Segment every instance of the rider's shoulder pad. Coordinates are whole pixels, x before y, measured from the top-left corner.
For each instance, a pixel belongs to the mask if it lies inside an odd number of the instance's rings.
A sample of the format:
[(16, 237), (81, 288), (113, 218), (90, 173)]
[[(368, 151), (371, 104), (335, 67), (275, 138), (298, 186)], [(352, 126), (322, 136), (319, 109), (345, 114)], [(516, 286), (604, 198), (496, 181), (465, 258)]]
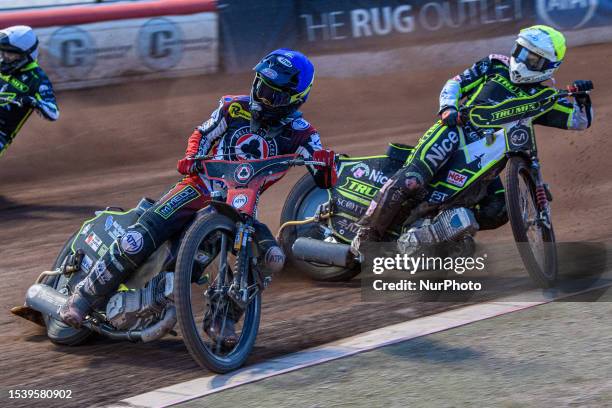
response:
[(228, 105), (234, 102), (238, 102), (242, 104), (247, 104), (248, 106), (249, 100), (250, 100), (248, 95), (224, 95), (219, 101), (225, 105)]
[(312, 127), (308, 121), (301, 117), (295, 119), (291, 122), (291, 126), (293, 130), (299, 131), (303, 131), (308, 129)]
[(492, 62), (500, 62), (507, 66), (509, 66), (510, 62), (510, 58), (508, 56), (500, 54), (490, 54), (489, 56), (489, 60)]

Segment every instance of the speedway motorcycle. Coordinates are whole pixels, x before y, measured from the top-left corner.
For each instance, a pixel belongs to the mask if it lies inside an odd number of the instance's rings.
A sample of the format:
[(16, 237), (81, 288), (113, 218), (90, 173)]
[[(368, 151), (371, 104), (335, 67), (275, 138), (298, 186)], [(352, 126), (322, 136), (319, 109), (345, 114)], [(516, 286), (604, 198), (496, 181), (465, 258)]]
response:
[[(99, 259), (107, 252), (112, 242), (122, 235), (154, 201), (143, 198), (136, 208), (126, 211), (119, 208), (108, 208), (83, 223), (79, 231), (68, 240), (60, 252), (51, 270), (43, 272), (27, 292), (24, 306), (13, 308), (13, 313), (46, 327), (48, 337), (52, 342), (65, 345), (80, 345), (94, 332), (112, 339), (139, 342), (151, 342), (168, 334), (177, 335), (174, 329), (177, 324), (190, 354), (198, 364), (215, 372), (224, 373), (240, 367), (251, 353), (258, 331), (261, 312), (261, 293), (271, 280), (258, 269), (257, 259), (259, 255), (254, 234), (254, 227), (259, 197), (266, 188), (284, 176), (292, 165), (325, 165), (319, 162), (302, 160), (295, 155), (282, 155), (259, 160), (230, 161), (201, 159), (203, 172), (208, 179), (224, 183), (228, 192), (219, 191), (207, 207), (199, 211), (191, 224), (157, 249), (129, 280), (125, 281), (107, 303), (89, 314), (81, 329), (72, 328), (61, 321), (58, 310)], [(238, 310), (242, 318), (236, 325), (237, 342), (230, 349), (222, 342), (208, 337), (203, 328), (203, 322), (221, 320), (222, 332), (229, 312), (235, 314)]]
[[(469, 144), (463, 143), (434, 177), (427, 187), (427, 194), (406, 219), (391, 228), (382, 241), (396, 242), (400, 253), (414, 254), (422, 248), (443, 247), (447, 249), (446, 256), (470, 256), (475, 248), (474, 237), (479, 228), (472, 209), (485, 196), (488, 184), (505, 169), (506, 204), (514, 238), (525, 267), (537, 286), (544, 288), (554, 286), (557, 276), (557, 253), (549, 203), (553, 199), (550, 190), (543, 180), (538, 157), (533, 121), (550, 110), (558, 99), (583, 93), (547, 88), (531, 96), (511, 99), (492, 106), (471, 106), (460, 109), (462, 123), (469, 123), (482, 132), (482, 138)], [(349, 244), (357, 232), (356, 222), (365, 214), (371, 200), (386, 181), (403, 165), (413, 148), (407, 145), (391, 144), (386, 155), (363, 157), (343, 157), (339, 159), (339, 175), (336, 187), (328, 191), (317, 189), (313, 182), (305, 177), (301, 178), (289, 194), (281, 215), (281, 227), (278, 237), (291, 263), (314, 279), (324, 281), (348, 281), (359, 273), (359, 254), (352, 254)]]

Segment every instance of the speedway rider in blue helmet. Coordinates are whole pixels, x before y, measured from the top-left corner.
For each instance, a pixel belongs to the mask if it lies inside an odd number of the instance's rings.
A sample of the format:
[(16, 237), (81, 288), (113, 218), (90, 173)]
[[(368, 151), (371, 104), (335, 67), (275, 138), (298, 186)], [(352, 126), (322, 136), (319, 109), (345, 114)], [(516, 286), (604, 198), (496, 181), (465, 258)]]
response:
[[(307, 57), (299, 52), (288, 49), (278, 49), (265, 56), (254, 68), (255, 74), (250, 95), (228, 95), (223, 97), (209, 119), (196, 128), (189, 138), (185, 158), (178, 161), (177, 170), (185, 176), (165, 194), (114, 242), (107, 253), (92, 266), (90, 274), (79, 285), (60, 312), (62, 320), (78, 328), (93, 307), (102, 303), (161, 245), (193, 219), (197, 211), (207, 206), (214, 191), (223, 194), (224, 185), (207, 179), (200, 171), (198, 159), (210, 156), (214, 159), (234, 161), (265, 158), (279, 155), (296, 153), (304, 158), (324, 162), (324, 166), (308, 168), (320, 188), (330, 188), (336, 183), (335, 152), (323, 149), (317, 130), (304, 119), (298, 110), (308, 98), (314, 79), (314, 67)], [(286, 257), (265, 224), (256, 223), (256, 238), (262, 255), (259, 261), (262, 270), (266, 275), (281, 271)], [(203, 321), (204, 330), (213, 341), (232, 347), (237, 340), (233, 324), (241, 318), (241, 311), (233, 309), (224, 324), (218, 319), (212, 319), (213, 312), (207, 314)], [(156, 211), (161, 207), (172, 207), (172, 213)]]

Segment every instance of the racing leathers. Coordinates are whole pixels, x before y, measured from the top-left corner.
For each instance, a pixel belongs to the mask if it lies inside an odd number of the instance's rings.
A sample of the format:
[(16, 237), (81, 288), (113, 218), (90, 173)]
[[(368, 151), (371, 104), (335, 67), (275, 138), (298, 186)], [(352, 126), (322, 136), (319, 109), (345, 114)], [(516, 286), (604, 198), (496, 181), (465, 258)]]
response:
[(0, 74), (0, 157), (16, 136), (33, 111), (36, 111), (47, 120), (54, 121), (60, 117), (51, 83), (46, 75), (37, 62), (32, 62), (14, 74), (8, 75)]
[[(399, 212), (404, 214), (425, 198), (426, 191), (425, 187), (436, 173), (447, 161), (462, 143), (469, 144), (484, 136), (479, 130), (469, 124), (460, 127), (444, 125), (443, 120), (438, 120), (423, 136), (408, 159), (404, 167), (397, 171), (381, 189), (372, 202), (365, 215), (359, 222), (360, 230), (353, 245), (358, 248), (361, 241), (380, 240)], [(476, 105), (494, 105), (513, 98), (533, 95), (547, 86), (540, 83), (516, 85), (510, 81), (509, 66), (509, 58), (502, 55), (491, 55), (474, 64), (462, 73), (447, 81), (440, 94), (440, 113), (445, 121), (450, 124), (457, 116), (443, 113), (448, 112), (455, 113), (461, 103), (465, 106)], [(535, 119), (533, 123), (562, 129), (583, 130), (589, 127), (593, 119), (593, 113), (589, 96), (584, 96), (576, 101), (560, 98), (551, 110)], [(475, 207), (475, 216), (482, 229), (495, 229), (508, 221), (505, 205), (504, 188), (498, 176), (489, 186), (486, 197)]]
[[(62, 319), (73, 326), (79, 326), (84, 316), (75, 314), (74, 302), (81, 312), (102, 302), (163, 243), (184, 229), (198, 211), (209, 204), (213, 192), (224, 194), (224, 185), (208, 179), (194, 168), (184, 169), (185, 158), (179, 162), (179, 169), (188, 174), (140, 216), (136, 223), (130, 226), (123, 235), (113, 242), (107, 253), (94, 264), (88, 277), (78, 285), (70, 307), (66, 306), (61, 312)], [(221, 160), (262, 159), (273, 156), (296, 153), (307, 160), (322, 150), (319, 134), (302, 116), (299, 111), (281, 120), (276, 126), (259, 126), (256, 132), (252, 131), (248, 96), (225, 96), (220, 101), (220, 105), (206, 122), (196, 128), (189, 138), (186, 153), (187, 160), (209, 157)], [(267, 275), (277, 272), (283, 267), (285, 257), (269, 229), (263, 223), (255, 223), (255, 235), (261, 254), (260, 264), (262, 272)], [(317, 184), (323, 188), (331, 187), (327, 183), (327, 169), (308, 168)]]

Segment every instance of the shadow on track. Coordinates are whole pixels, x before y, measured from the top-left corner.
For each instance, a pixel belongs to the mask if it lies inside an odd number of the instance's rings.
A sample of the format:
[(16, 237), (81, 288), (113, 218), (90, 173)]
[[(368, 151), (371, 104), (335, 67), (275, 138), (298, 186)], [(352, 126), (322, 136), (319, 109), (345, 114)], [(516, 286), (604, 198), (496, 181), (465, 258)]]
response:
[(94, 212), (103, 208), (96, 206), (71, 205), (61, 204), (62, 205), (46, 204), (19, 203), (1, 195), (0, 196), (0, 224), (14, 222), (19, 219), (24, 220), (42, 220), (61, 217), (70, 218), (76, 215), (83, 216), (93, 216)]

